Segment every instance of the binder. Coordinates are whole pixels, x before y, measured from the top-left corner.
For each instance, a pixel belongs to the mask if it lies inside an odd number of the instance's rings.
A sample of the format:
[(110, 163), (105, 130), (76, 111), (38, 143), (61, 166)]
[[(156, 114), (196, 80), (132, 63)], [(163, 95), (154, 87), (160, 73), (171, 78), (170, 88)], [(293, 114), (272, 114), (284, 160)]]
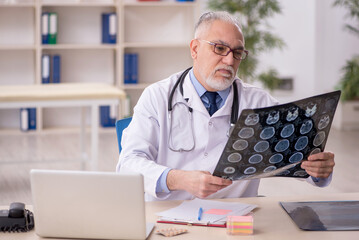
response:
[(21, 108), (20, 111), (20, 130), (23, 131), (28, 131), (29, 128), (28, 109), (25, 108)]
[(131, 83), (130, 75), (131, 69), (130, 63), (131, 61), (131, 54), (126, 53), (124, 57), (124, 83), (127, 84)]
[(43, 54), (42, 57), (42, 71), (41, 69), (42, 82), (43, 84), (47, 84), (50, 83), (50, 55), (46, 54)]
[(28, 125), (29, 126), (28, 129), (31, 130), (36, 130), (36, 108), (28, 108), (28, 120), (29, 118)]
[(102, 127), (115, 127), (115, 124), (116, 118), (111, 118), (110, 115), (110, 106), (100, 106), (100, 122)]
[(54, 55), (52, 56), (52, 60), (51, 71), (52, 75), (51, 80), (52, 78), (52, 83), (60, 83), (61, 61), (60, 55)]
[(133, 53), (132, 55), (131, 53), (131, 65), (130, 63), (131, 71), (131, 77), (130, 82), (133, 84), (137, 84), (138, 82), (138, 55), (137, 53)]
[(48, 12), (44, 12), (43, 14), (42, 12), (41, 23), (41, 32), (42, 40), (42, 44), (48, 44), (49, 42), (48, 43), (49, 25), (49, 14)]
[(58, 16), (57, 13), (51, 12), (53, 13), (49, 13), (49, 28), (48, 43), (51, 44), (56, 44), (57, 42), (57, 20)]
[(103, 13), (102, 16), (102, 43), (112, 44), (116, 44), (117, 36), (117, 18), (116, 13), (112, 12), (114, 13)]

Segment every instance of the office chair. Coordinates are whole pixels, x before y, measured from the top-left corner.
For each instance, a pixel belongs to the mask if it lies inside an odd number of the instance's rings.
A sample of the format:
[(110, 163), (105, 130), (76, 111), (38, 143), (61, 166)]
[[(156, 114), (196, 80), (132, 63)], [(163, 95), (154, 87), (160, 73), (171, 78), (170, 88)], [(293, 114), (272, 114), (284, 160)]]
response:
[(122, 149), (121, 145), (122, 133), (125, 128), (127, 128), (130, 123), (132, 119), (132, 117), (128, 117), (128, 118), (121, 119), (116, 121), (116, 129), (118, 143), (119, 151), (120, 153)]

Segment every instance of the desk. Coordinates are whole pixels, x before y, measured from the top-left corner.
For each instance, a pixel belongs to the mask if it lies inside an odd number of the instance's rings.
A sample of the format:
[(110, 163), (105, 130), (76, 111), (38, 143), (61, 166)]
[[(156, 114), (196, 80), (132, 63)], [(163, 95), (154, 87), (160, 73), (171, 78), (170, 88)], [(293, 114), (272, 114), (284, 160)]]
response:
[[(321, 239), (330, 240), (355, 240), (359, 239), (359, 231), (323, 231), (319, 232), (307, 231), (303, 231), (299, 229), (279, 204), (279, 201), (313, 201), (336, 200), (359, 200), (359, 193), (344, 193), (342, 194), (330, 194), (319, 196), (275, 197), (242, 198), (240, 199), (226, 199), (222, 201), (238, 202), (259, 205), (254, 211), (254, 235), (244, 236), (231, 236), (226, 234), (226, 228), (221, 228), (177, 225), (156, 223), (154, 230), (150, 235), (149, 240), (164, 240), (168, 238), (153, 233), (158, 229), (173, 227), (188, 229), (188, 233), (168, 239), (181, 240), (200, 240), (239, 239), (262, 240), (285, 240), (289, 239), (311, 240)], [(163, 202), (150, 202), (146, 203), (146, 217), (148, 222), (155, 222), (157, 218), (155, 213), (161, 211), (177, 206), (181, 201), (165, 201)], [(26, 233), (14, 233), (10, 234), (0, 233), (0, 239), (5, 240), (9, 239), (14, 240), (33, 240), (44, 239), (37, 236), (34, 230)], [(31, 206), (27, 208), (31, 209)]]
[[(0, 109), (21, 108), (52, 107), (84, 107), (90, 107), (91, 111), (91, 166), (93, 170), (97, 169), (98, 147), (99, 109), (100, 105), (120, 104), (120, 100), (126, 97), (124, 91), (111, 85), (102, 83), (62, 83), (60, 84), (23, 85), (0, 86)], [(85, 145), (85, 112), (83, 109), (81, 116), (81, 149), (83, 158), (86, 158)]]

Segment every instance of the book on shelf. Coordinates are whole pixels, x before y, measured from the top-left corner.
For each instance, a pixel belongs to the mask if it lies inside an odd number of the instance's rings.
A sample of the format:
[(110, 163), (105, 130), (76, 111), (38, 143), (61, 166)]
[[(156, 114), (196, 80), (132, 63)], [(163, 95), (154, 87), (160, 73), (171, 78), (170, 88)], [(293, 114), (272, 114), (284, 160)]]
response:
[(137, 84), (138, 82), (138, 54), (136, 53), (126, 53), (124, 59), (124, 83), (127, 84)]
[(52, 83), (60, 83), (61, 75), (60, 76), (61, 63), (61, 59), (60, 55), (54, 55), (52, 56), (51, 67), (51, 77)]
[[(115, 113), (116, 113), (116, 106), (100, 106), (100, 123), (102, 127), (115, 127), (116, 118), (116, 114), (112, 114)], [(111, 109), (112, 107), (112, 111)]]
[(60, 83), (61, 79), (61, 59), (60, 55), (55, 55), (43, 54), (42, 57), (42, 82), (43, 84), (54, 83)]
[(50, 55), (46, 54), (43, 54), (42, 56), (41, 67), (42, 67), (41, 71), (42, 83), (45, 84), (51, 83), (50, 82)]
[(41, 22), (41, 30), (42, 44), (48, 44), (49, 25), (49, 14), (48, 12), (44, 12), (42, 13)]
[(102, 43), (111, 44), (116, 44), (117, 36), (117, 23), (116, 25), (117, 20), (117, 16), (115, 12), (110, 12), (112, 13), (103, 13), (102, 16)]
[(36, 108), (21, 108), (20, 111), (20, 129), (21, 131), (36, 130)]
[(53, 12), (52, 12), (50, 13), (49, 14), (49, 30), (48, 43), (51, 44), (56, 44), (57, 42), (57, 25), (58, 17), (57, 13)]

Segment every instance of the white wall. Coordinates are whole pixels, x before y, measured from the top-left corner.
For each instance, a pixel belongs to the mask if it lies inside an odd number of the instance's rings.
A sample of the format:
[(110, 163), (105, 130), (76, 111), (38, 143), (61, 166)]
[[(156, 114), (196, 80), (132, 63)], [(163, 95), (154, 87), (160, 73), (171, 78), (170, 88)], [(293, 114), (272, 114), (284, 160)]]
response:
[[(282, 101), (292, 100), (334, 90), (341, 76), (340, 71), (346, 60), (355, 54), (359, 54), (359, 38), (354, 36), (343, 29), (343, 25), (350, 20), (344, 18), (347, 11), (338, 7), (332, 7), (333, 0), (294, 0), (290, 1), (286, 0), (279, 0), (282, 8), (282, 14), (276, 16), (269, 20), (269, 23), (272, 27), (271, 31), (282, 38), (286, 42), (286, 47), (282, 50), (276, 50), (260, 55), (260, 62), (259, 71), (265, 70), (271, 67), (276, 68), (282, 77), (293, 77), (294, 81), (294, 91), (285, 95), (274, 95)], [(206, 11), (207, 1), (202, 1), (202, 11)]]

